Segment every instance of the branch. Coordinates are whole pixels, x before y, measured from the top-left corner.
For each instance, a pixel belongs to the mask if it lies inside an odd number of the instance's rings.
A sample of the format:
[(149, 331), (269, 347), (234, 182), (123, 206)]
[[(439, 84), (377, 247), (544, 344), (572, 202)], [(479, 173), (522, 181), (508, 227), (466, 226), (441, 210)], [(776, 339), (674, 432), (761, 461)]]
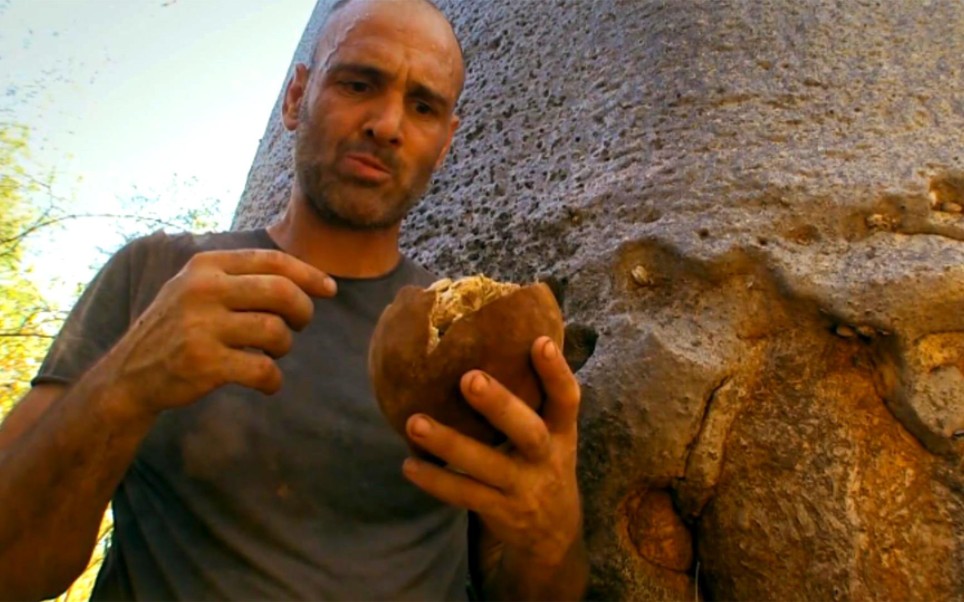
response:
[(49, 207), (36, 222), (26, 227), (20, 232), (10, 237), (0, 240), (0, 246), (17, 245), (25, 238), (41, 229), (71, 220), (88, 219), (128, 219), (151, 224), (155, 226), (178, 228), (178, 224), (165, 219), (127, 214), (103, 213), (89, 213), (69, 214), (61, 216), (48, 218)]
[(56, 338), (55, 335), (33, 332), (5, 331), (0, 331), (0, 338), (27, 338), (52, 339)]

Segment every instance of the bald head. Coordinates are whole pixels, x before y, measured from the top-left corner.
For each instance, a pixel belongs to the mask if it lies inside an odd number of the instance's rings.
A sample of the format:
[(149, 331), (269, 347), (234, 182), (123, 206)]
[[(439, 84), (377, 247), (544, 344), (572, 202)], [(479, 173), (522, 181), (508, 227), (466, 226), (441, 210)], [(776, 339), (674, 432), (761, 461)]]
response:
[[(332, 3), (328, 10), (325, 20), (325, 22), (330, 19), (332, 15), (355, 0), (337, 0)], [(430, 8), (447, 20), (444, 14), (432, 0), (409, 0)]]
[(324, 64), (332, 48), (336, 47), (353, 21), (372, 15), (374, 11), (403, 11), (409, 17), (413, 16), (424, 23), (426, 29), (438, 40), (440, 54), (448, 53), (455, 66), (454, 74), (457, 79), (457, 89), (460, 96), (464, 83), (464, 57), (461, 45), (448, 18), (432, 0), (337, 0), (330, 5), (316, 36), (308, 64), (310, 72), (314, 72), (320, 64)]

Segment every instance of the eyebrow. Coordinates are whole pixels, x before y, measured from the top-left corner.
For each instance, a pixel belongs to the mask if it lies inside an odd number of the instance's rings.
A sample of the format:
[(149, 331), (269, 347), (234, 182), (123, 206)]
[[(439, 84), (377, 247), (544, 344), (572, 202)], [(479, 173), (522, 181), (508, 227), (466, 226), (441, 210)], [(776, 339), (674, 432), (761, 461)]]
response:
[[(379, 68), (373, 65), (362, 63), (336, 63), (328, 71), (333, 74), (339, 74), (350, 73), (355, 74), (378, 81), (383, 81), (388, 79), (386, 72)], [(423, 83), (416, 83), (408, 93), (411, 95), (442, 107), (448, 108), (450, 104), (444, 95), (431, 87)]]
[(386, 75), (381, 69), (370, 65), (358, 63), (338, 63), (329, 68), (329, 72), (336, 74), (350, 73), (359, 75), (373, 79), (385, 79)]
[(448, 108), (450, 104), (444, 96), (424, 84), (417, 84), (412, 88), (412, 93), (415, 97), (423, 99), (427, 101), (431, 104), (435, 104), (444, 108)]

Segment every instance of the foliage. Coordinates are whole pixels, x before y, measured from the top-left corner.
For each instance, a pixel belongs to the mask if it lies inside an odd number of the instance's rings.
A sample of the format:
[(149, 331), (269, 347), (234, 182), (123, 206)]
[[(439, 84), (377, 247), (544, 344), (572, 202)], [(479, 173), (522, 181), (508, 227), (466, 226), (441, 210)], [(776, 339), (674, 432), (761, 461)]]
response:
[[(114, 241), (102, 241), (103, 259), (122, 242), (157, 229), (172, 231), (201, 231), (217, 227), (218, 203), (215, 199), (201, 208), (171, 207), (148, 194), (134, 194), (124, 200), (122, 212), (98, 214), (77, 210), (79, 203), (53, 194), (53, 178), (31, 163), (29, 148), (30, 144), (28, 127), (7, 121), (16, 114), (23, 119), (24, 112), (10, 109), (14, 105), (34, 107), (42, 120), (49, 109), (43, 102), (52, 81), (73, 83), (73, 71), (47, 68), (32, 71), (41, 75), (34, 81), (9, 80), (4, 71), (4, 99), (0, 106), (0, 423), (29, 388), (29, 383), (67, 314), (67, 310), (82, 290), (84, 282), (69, 282), (66, 289), (74, 291), (73, 299), (46, 299), (29, 268), (29, 251), (63, 244), (59, 236), (69, 228), (83, 228), (93, 221), (114, 225), (119, 234)], [(108, 548), (112, 529), (112, 514), (109, 508), (103, 518), (96, 545), (87, 569), (57, 601), (70, 602), (89, 599), (94, 580)], [(19, 32), (22, 47), (27, 48), (38, 32), (27, 28)], [(0, 0), (0, 22), (10, 4), (10, 0)], [(166, 0), (161, 6), (172, 6), (178, 0)], [(7, 70), (16, 74), (15, 64)]]
[[(113, 244), (101, 249), (104, 259), (123, 242), (158, 229), (173, 231), (200, 231), (215, 228), (218, 202), (213, 200), (202, 207), (169, 206), (142, 194), (135, 194), (125, 202), (121, 213), (94, 213), (75, 211), (73, 201), (54, 195), (51, 177), (39, 178), (28, 169), (28, 132), (24, 126), (0, 123), (0, 422), (29, 388), (29, 382), (38, 369), (46, 350), (62, 324), (74, 299), (69, 299), (66, 308), (47, 301), (37, 288), (25, 263), (24, 251), (28, 241), (41, 241), (44, 246), (55, 246), (58, 241), (57, 233), (69, 226), (79, 226), (91, 220), (114, 225), (118, 235)], [(70, 283), (76, 299), (85, 283)]]
[[(0, 122), (0, 422), (26, 392), (49, 346), (70, 309), (49, 303), (34, 283), (30, 270), (25, 267), (25, 250), (28, 240), (42, 239), (43, 244), (57, 245), (57, 230), (89, 220), (108, 221), (118, 229), (117, 244), (157, 229), (172, 231), (200, 231), (215, 228), (218, 203), (215, 199), (201, 208), (162, 205), (157, 199), (138, 194), (127, 200), (122, 213), (98, 214), (73, 211), (74, 203), (53, 194), (52, 178), (38, 178), (32, 173), (29, 163), (29, 133), (24, 126)], [(113, 524), (109, 508), (101, 524), (98, 541), (86, 570), (57, 601), (64, 602), (88, 599), (97, 573), (108, 548)], [(74, 289), (78, 296), (84, 283), (76, 283)], [(114, 248), (104, 248), (105, 258)]]
[(23, 245), (25, 237), (39, 217), (36, 212), (27, 202), (27, 195), (38, 189), (38, 184), (30, 178), (23, 165), (23, 159), (27, 152), (27, 131), (22, 127), (8, 126), (0, 128), (0, 344), (0, 417), (6, 414), (15, 402), (24, 394), (56, 327), (58, 320), (56, 312), (49, 307), (23, 268)]

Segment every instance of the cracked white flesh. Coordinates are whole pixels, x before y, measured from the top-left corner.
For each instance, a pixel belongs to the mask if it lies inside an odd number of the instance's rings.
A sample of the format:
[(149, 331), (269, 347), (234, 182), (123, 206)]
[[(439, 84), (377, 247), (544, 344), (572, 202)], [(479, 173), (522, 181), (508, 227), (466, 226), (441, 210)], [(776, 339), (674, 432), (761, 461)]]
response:
[(429, 317), (429, 333), (428, 352), (431, 353), (439, 343), (446, 330), (456, 321), (468, 314), (477, 311), (485, 305), (519, 289), (520, 285), (512, 283), (501, 283), (479, 274), (454, 281), (446, 278), (435, 282), (427, 289), (436, 292), (436, 298)]

